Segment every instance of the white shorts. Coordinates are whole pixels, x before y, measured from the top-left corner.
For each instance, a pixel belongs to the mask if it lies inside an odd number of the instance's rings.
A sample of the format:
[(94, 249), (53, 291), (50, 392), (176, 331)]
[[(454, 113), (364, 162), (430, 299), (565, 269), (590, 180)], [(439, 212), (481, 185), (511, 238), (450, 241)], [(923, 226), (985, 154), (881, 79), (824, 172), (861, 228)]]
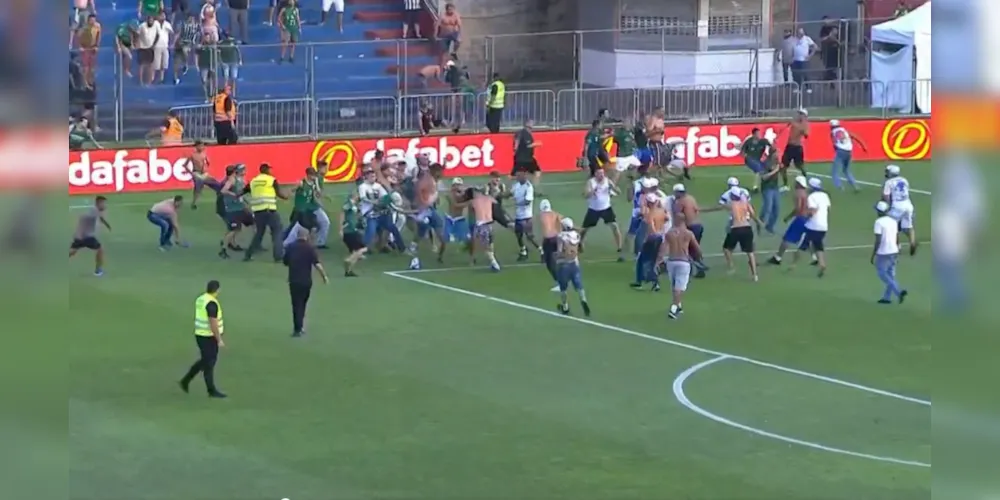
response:
[(667, 260), (666, 263), (667, 272), (671, 280), (672, 290), (680, 292), (686, 291), (688, 287), (690, 279), (692, 266), (690, 262), (671, 260)]
[(904, 230), (909, 230), (913, 228), (914, 208), (911, 204), (903, 204), (899, 205), (894, 205), (889, 212), (889, 216), (896, 220), (900, 223), (900, 228)]
[(616, 160), (616, 170), (619, 172), (623, 172), (630, 169), (638, 167), (641, 163), (639, 159), (634, 155), (623, 157), (618, 157)]
[(339, 13), (343, 13), (345, 8), (345, 4), (344, 0), (323, 0), (322, 7), (324, 12), (329, 12), (332, 7), (335, 12)]
[(152, 66), (153, 70), (166, 70), (169, 68), (170, 54), (170, 49), (167, 47), (153, 47), (153, 62)]

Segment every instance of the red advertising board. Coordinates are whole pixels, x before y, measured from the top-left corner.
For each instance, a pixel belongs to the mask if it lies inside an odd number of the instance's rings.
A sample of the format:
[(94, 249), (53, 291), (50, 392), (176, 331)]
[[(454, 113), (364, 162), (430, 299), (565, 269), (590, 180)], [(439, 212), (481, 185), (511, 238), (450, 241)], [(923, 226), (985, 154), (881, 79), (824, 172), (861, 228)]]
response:
[[(377, 150), (385, 151), (388, 157), (424, 153), (434, 162), (443, 163), (448, 177), (485, 175), (493, 170), (510, 171), (513, 159), (513, 134), (465, 134), (461, 135), (375, 139), (343, 139), (208, 147), (211, 175), (220, 177), (227, 164), (246, 163), (252, 173), (260, 163), (269, 163), (280, 182), (291, 182), (300, 179), (305, 168), (324, 160), (330, 165), (327, 180), (331, 182), (355, 180), (360, 165), (371, 160)], [(192, 147), (170, 147), (71, 152), (69, 156), (69, 194), (161, 191), (187, 188), (191, 179), (185, 165)], [(740, 144), (755, 127), (782, 147), (787, 136), (783, 123), (767, 122), (717, 125), (668, 126), (666, 140), (683, 142), (677, 152), (694, 167), (731, 166), (743, 164), (739, 152)], [(855, 147), (854, 159), (858, 161), (930, 159), (931, 155), (930, 123), (919, 119), (892, 120), (842, 120), (843, 124), (866, 148)], [(575, 170), (577, 157), (581, 151), (584, 130), (566, 131), (537, 131), (534, 138), (542, 144), (536, 149), (536, 157), (545, 172), (566, 172)], [(834, 157), (829, 123), (814, 122), (806, 146), (806, 159), (810, 162), (829, 162)]]

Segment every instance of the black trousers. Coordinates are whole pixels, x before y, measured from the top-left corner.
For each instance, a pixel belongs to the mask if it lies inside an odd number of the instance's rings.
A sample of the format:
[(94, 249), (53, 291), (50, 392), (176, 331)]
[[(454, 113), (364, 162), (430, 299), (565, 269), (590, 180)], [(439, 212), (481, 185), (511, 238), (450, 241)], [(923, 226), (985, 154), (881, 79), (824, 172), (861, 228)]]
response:
[(312, 285), (289, 283), (289, 289), (292, 307), (293, 327), (293, 332), (300, 333), (304, 330), (304, 321), (308, 303), (311, 293)]
[(255, 227), (255, 232), (250, 245), (246, 250), (245, 259), (249, 260), (255, 252), (261, 248), (263, 241), (265, 231), (270, 230), (272, 245), (273, 258), (276, 260), (281, 260), (283, 255), (283, 238), (282, 225), (279, 214), (276, 210), (262, 210), (253, 212)]
[(202, 373), (207, 391), (210, 393), (218, 392), (214, 380), (214, 370), (218, 357), (219, 349), (218, 344), (214, 336), (210, 337), (200, 336), (195, 335), (195, 339), (200, 353), (199, 359), (192, 365), (187, 373), (182, 380), (186, 387), (199, 373)]
[(494, 134), (499, 133), (500, 130), (503, 112), (503, 108), (496, 108), (488, 107), (486, 115), (486, 126), (489, 131)]
[(228, 145), (237, 144), (238, 137), (233, 124), (231, 121), (216, 121), (214, 124), (215, 131), (218, 145)]

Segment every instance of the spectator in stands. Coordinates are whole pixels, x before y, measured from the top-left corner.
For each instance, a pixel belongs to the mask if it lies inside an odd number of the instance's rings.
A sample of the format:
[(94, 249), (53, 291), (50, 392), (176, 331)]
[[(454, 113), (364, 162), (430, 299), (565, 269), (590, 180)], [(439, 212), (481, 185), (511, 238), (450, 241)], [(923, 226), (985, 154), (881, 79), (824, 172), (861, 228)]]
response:
[(170, 66), (170, 54), (171, 40), (174, 34), (173, 26), (166, 19), (166, 14), (162, 11), (157, 17), (156, 25), (157, 29), (156, 37), (153, 48), (153, 70), (156, 72), (155, 79), (158, 83), (164, 84), (167, 72)]
[(228, 0), (229, 12), (229, 18), (228, 33), (234, 36), (239, 40), (246, 42), (249, 40), (249, 23), (248, 12), (250, 0)]
[(84, 149), (84, 145), (88, 142), (97, 148), (102, 147), (95, 138), (89, 124), (89, 119), (85, 116), (81, 116), (77, 119), (71, 121), (68, 131), (69, 133), (69, 149), (74, 150), (79, 150)]
[(437, 115), (432, 105), (427, 100), (421, 100), (419, 106), (419, 123), (418, 125), (421, 135), (426, 136), (434, 129), (444, 127), (448, 124), (444, 120)]
[(279, 24), (279, 29), (281, 37), (281, 52), (278, 64), (282, 63), (287, 55), (289, 63), (294, 63), (295, 48), (301, 36), (301, 20), (298, 7), (295, 0), (288, 0), (286, 5), (278, 12)]
[(823, 16), (824, 24), (820, 30), (820, 52), (825, 71), (824, 74), (824, 79), (828, 81), (834, 81), (840, 79), (841, 55), (841, 48), (840, 35), (836, 20), (831, 19), (827, 16)]
[(323, 8), (321, 14), (320, 26), (325, 25), (328, 13), (332, 8), (336, 14), (337, 25), (339, 33), (343, 34), (344, 28), (344, 16), (345, 4), (344, 0), (323, 0)]
[(806, 93), (810, 93), (813, 91), (805, 85), (806, 79), (808, 72), (808, 66), (810, 60), (817, 50), (817, 44), (806, 34), (803, 28), (798, 28), (796, 38), (796, 43), (793, 49), (792, 71), (794, 80), (799, 87), (796, 91), (805, 88)]
[(797, 42), (797, 39), (791, 29), (786, 29), (784, 32), (781, 44), (780, 56), (781, 60), (783, 81), (786, 83), (792, 82), (792, 73), (791, 68), (794, 56), (794, 49)]
[(267, 19), (264, 24), (268, 26), (273, 26), (274, 20), (275, 12), (280, 12), (287, 4), (289, 0), (269, 0), (269, 6), (267, 10)]
[(96, 15), (96, 7), (93, 0), (73, 0), (73, 10), (71, 14), (70, 24), (69, 45), (71, 51), (74, 47), (74, 40), (77, 30), (84, 25), (91, 14)]
[(418, 71), (418, 79), (420, 83), (421, 89), (426, 90), (431, 82), (432, 81), (442, 81), (444, 72), (441, 66), (434, 64), (425, 66)]
[(80, 58), (85, 84), (89, 87), (93, 86), (94, 82), (97, 59), (97, 55), (101, 39), (101, 25), (97, 21), (95, 14), (89, 14), (85, 23), (78, 31), (75, 38), (77, 42), (80, 53)]
[(171, 0), (171, 16), (170, 21), (173, 25), (177, 25), (187, 19), (191, 13), (188, 0)]
[(205, 102), (210, 103), (213, 95), (216, 93), (216, 71), (215, 66), (218, 58), (217, 47), (215, 43), (203, 38), (201, 43), (197, 49), (197, 63), (202, 85), (205, 95)]
[(403, 38), (409, 38), (409, 34), (412, 32), (414, 38), (422, 38), (419, 22), (420, 16), (422, 9), (422, 0), (403, 0), (404, 14), (404, 19), (402, 33)]
[(150, 85), (153, 81), (154, 45), (157, 40), (159, 29), (153, 16), (147, 16), (145, 22), (138, 27), (136, 32), (135, 43), (137, 50), (137, 56), (139, 64), (139, 80), (142, 85)]
[(163, 0), (139, 0), (137, 7), (138, 15), (139, 18), (151, 17), (155, 18), (160, 14), (164, 12), (164, 7)]
[(217, 43), (220, 39), (220, 31), (217, 19), (215, 6), (211, 0), (206, 0), (202, 7), (200, 15), (202, 23), (202, 38), (204, 43)]
[(236, 86), (239, 75), (239, 69), (243, 65), (242, 54), (236, 39), (229, 33), (224, 33), (223, 39), (220, 43), (218, 52), (222, 70), (222, 86), (228, 86), (231, 90), (231, 95), (236, 95)]
[(443, 65), (450, 54), (457, 54), (460, 46), (460, 36), (462, 25), (461, 17), (458, 13), (453, 3), (447, 3), (443, 14), (438, 20), (435, 29), (437, 39), (443, 44), (442, 61)]
[(182, 21), (178, 34), (175, 39), (174, 50), (174, 84), (179, 86), (182, 73), (187, 75), (190, 61), (194, 54), (195, 45), (201, 40), (201, 29), (197, 17), (192, 13), (188, 13)]
[(117, 28), (115, 34), (115, 41), (116, 51), (121, 59), (121, 63), (125, 76), (129, 78), (133, 76), (131, 71), (132, 61), (132, 57), (131, 50), (134, 46), (139, 24), (136, 20), (132, 19), (122, 23)]

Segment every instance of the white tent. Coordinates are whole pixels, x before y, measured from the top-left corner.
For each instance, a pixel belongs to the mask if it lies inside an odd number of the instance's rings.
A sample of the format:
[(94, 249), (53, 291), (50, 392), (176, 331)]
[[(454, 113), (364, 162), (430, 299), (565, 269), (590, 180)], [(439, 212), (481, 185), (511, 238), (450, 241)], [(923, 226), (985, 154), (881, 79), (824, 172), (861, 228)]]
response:
[[(871, 30), (871, 42), (876, 43), (894, 44), (903, 47), (899, 50), (891, 53), (875, 50), (871, 51), (871, 81), (876, 82), (872, 86), (872, 105), (876, 107), (885, 107), (905, 112), (912, 112), (914, 97), (922, 113), (930, 113), (931, 44), (931, 2), (929, 1), (905, 16), (873, 26)], [(919, 82), (915, 86), (914, 79)]]

